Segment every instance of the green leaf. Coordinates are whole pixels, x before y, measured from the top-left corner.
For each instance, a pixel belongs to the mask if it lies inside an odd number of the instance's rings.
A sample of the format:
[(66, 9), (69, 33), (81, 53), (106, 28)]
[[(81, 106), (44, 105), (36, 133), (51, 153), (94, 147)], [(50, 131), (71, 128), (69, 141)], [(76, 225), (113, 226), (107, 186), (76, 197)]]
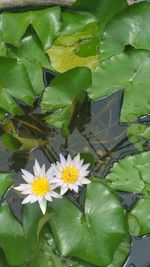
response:
[(4, 133), (1, 138), (3, 142), (3, 143), (7, 149), (13, 152), (16, 151), (31, 151), (29, 150), (37, 148), (46, 144), (46, 141), (39, 138), (38, 139), (34, 138), (27, 138), (16, 135), (11, 134), (7, 133)]
[(14, 47), (10, 45), (7, 55), (8, 57), (17, 58), (24, 66), (26, 70), (31, 83), (34, 91), (37, 94), (41, 93), (44, 89), (44, 85), (42, 67), (44, 68), (51, 69), (51, 67), (48, 56), (45, 53), (42, 47), (40, 42), (35, 34), (31, 34), (29, 31), (22, 40), (21, 40), (19, 48)]
[(25, 33), (30, 24), (31, 25), (32, 25), (40, 40), (45, 50), (51, 47), (53, 39), (56, 38), (57, 35), (60, 30), (61, 24), (61, 15), (60, 8), (58, 7), (54, 7), (52, 8), (48, 8), (46, 9), (29, 11), (16, 13), (5, 12), (1, 14), (1, 28), (2, 40), (6, 43), (7, 43), (11, 44), (15, 46), (19, 46), (20, 44), (21, 39)]
[(150, 198), (145, 196), (145, 197), (141, 199), (137, 202), (129, 213), (128, 218), (130, 233), (131, 235), (140, 236), (150, 233)]
[(8, 173), (0, 173), (0, 198), (2, 197), (7, 190), (12, 184), (12, 178), (10, 174)]
[[(9, 267), (11, 266), (7, 264), (9, 263), (7, 263), (4, 255), (2, 251), (0, 249), (0, 267)], [(15, 266), (14, 265), (14, 267), (15, 267)]]
[(150, 178), (149, 174), (150, 170), (150, 152), (145, 152), (138, 155), (130, 156), (129, 156), (125, 158), (119, 162), (115, 163), (113, 167), (111, 168), (110, 173), (111, 174), (108, 174), (106, 178), (107, 180), (107, 184), (112, 188), (116, 190), (120, 190), (129, 192), (146, 193), (150, 193)]
[(139, 124), (131, 124), (130, 126), (129, 124), (128, 130), (128, 134), (127, 132), (129, 140), (133, 143), (138, 151), (143, 151), (143, 146), (146, 142), (150, 142), (150, 126)]
[(51, 227), (56, 243), (57, 248), (61, 255), (66, 256), (73, 256), (84, 260), (92, 264), (96, 264), (98, 265), (105, 266), (112, 262), (113, 257), (115, 250), (119, 245), (123, 238), (126, 233), (126, 219), (124, 210), (115, 194), (110, 191), (108, 187), (104, 185), (100, 182), (96, 182), (87, 186), (85, 201), (84, 213), (81, 212), (74, 204), (64, 197), (63, 199), (54, 201), (52, 205), (52, 209), (54, 214), (49, 223)]
[(51, 235), (50, 234), (48, 229), (46, 229), (48, 230), (41, 234), (41, 236), (40, 240), (39, 245), (35, 254), (32, 259), (29, 263), (24, 266), (27, 267), (63, 267), (63, 266), (65, 267), (66, 266), (62, 264), (62, 260), (54, 253), (53, 248), (54, 250), (54, 244), (53, 246), (52, 240), (53, 240)]
[(96, 17), (91, 14), (84, 12), (78, 12), (80, 13), (74, 12), (65, 12), (62, 14), (62, 18), (63, 22), (61, 32), (59, 37), (65, 36), (69, 36), (75, 34), (77, 35), (80, 32), (84, 32), (85, 30), (90, 28), (90, 26), (92, 26), (96, 24), (97, 22)]
[(48, 50), (48, 54), (50, 58), (52, 66), (55, 70), (61, 73), (67, 71), (76, 67), (87, 67), (94, 71), (95, 69), (99, 64), (99, 57), (97, 56), (93, 56), (83, 57), (79, 56), (75, 53), (77, 46), (72, 46), (68, 47), (56, 45), (55, 45), (50, 49)]
[(111, 21), (106, 27), (103, 33), (100, 49), (101, 58), (102, 60), (108, 58), (112, 57), (111, 56), (119, 54), (124, 51), (126, 45), (130, 45), (137, 49), (143, 49), (150, 50), (150, 45), (149, 47), (150, 39), (150, 29), (149, 31), (150, 17), (149, 15), (150, 11), (150, 7), (149, 3), (144, 2), (136, 5), (133, 5), (127, 9), (117, 16), (114, 17)]
[(130, 49), (126, 53), (122, 53), (107, 60), (102, 62), (101, 64), (92, 75), (92, 85), (88, 91), (91, 99), (96, 100), (103, 98), (109, 94), (121, 89), (124, 89), (123, 105), (122, 105), (120, 121), (123, 122), (131, 122), (136, 120), (140, 116), (150, 113), (150, 107), (149, 103), (150, 101), (150, 89), (149, 91), (150, 83), (149, 79), (150, 65), (150, 51), (141, 51), (143, 50), (135, 51), (134, 49)]
[(103, 1), (104, 0), (98, 0), (94, 2), (94, 4), (91, 3), (91, 0), (78, 0), (72, 5), (72, 9), (91, 13), (96, 16), (98, 20), (101, 27), (102, 27), (110, 20), (111, 20), (114, 15), (118, 13), (122, 10), (128, 6), (126, 0), (122, 0), (118, 1), (119, 0), (115, 0), (112, 2), (111, 0), (107, 0)]
[(32, 105), (35, 100), (35, 94), (28, 78), (28, 76), (25, 69), (23, 65), (15, 59), (5, 58), (0, 58), (0, 74), (1, 72), (0, 81), (0, 108), (4, 109), (5, 111), (9, 112), (14, 115), (15, 114), (22, 114), (22, 111), (16, 103), (14, 99), (15, 98), (24, 101), (27, 105)]
[(127, 235), (124, 239), (120, 244), (119, 246), (116, 250), (114, 254), (113, 261), (109, 266), (106, 267), (122, 267), (129, 253), (130, 245), (130, 237)]
[(37, 246), (37, 228), (38, 222), (42, 216), (38, 206), (31, 204), (33, 205), (26, 205), (24, 211), (24, 215), (23, 226), (21, 225), (11, 212), (5, 201), (1, 206), (0, 209), (0, 246), (3, 250), (7, 260), (10, 265), (15, 265), (19, 266), (25, 262), (28, 258), (32, 257), (32, 254), (35, 250)]
[(55, 77), (51, 83), (50, 87), (46, 88), (45, 92), (44, 92), (41, 105), (44, 109), (49, 111), (56, 110), (53, 114), (48, 117), (46, 117), (46, 119), (49, 123), (53, 124), (58, 127), (62, 127), (63, 123), (68, 125), (73, 114), (75, 108), (77, 104), (82, 103), (85, 97), (85, 93), (86, 89), (90, 86), (91, 82), (91, 73), (89, 69), (87, 68), (76, 68), (61, 74), (59, 74), (56, 78)]

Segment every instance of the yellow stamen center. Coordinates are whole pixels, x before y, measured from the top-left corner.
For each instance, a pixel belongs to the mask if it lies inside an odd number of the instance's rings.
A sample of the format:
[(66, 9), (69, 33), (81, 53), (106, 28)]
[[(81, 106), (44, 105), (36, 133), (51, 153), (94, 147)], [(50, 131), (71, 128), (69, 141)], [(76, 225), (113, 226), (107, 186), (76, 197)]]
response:
[(35, 193), (37, 195), (42, 196), (46, 193), (49, 192), (50, 188), (50, 184), (46, 178), (47, 177), (36, 177), (36, 178), (32, 184), (32, 189), (34, 194)]
[(62, 173), (61, 177), (64, 182), (69, 183), (75, 183), (77, 181), (79, 174), (78, 168), (77, 170), (75, 167), (66, 167), (62, 172)]

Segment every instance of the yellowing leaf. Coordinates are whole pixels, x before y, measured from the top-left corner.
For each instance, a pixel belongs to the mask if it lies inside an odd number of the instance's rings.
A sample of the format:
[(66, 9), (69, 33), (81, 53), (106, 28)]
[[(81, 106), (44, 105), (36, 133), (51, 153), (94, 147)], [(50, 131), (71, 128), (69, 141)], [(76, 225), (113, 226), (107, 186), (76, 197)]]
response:
[(62, 46), (58, 46), (54, 45), (52, 48), (47, 51), (48, 54), (50, 58), (52, 66), (55, 70), (61, 73), (76, 67), (81, 67), (85, 66), (89, 68), (93, 71), (95, 70), (99, 63), (99, 57), (97, 56), (81, 57), (75, 54), (74, 52), (75, 46), (67, 47)]

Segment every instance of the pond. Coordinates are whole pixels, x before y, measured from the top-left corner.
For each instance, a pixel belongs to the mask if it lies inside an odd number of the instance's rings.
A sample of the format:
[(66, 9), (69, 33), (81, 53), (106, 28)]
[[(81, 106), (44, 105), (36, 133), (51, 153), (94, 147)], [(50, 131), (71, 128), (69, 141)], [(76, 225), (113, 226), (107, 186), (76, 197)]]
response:
[[(0, 102), (1, 133), (0, 152), (1, 198), (0, 221), (2, 226), (0, 232), (0, 267), (14, 266), (27, 267), (90, 267), (95, 266), (106, 267), (150, 267), (150, 258), (149, 254), (150, 236), (149, 210), (150, 198), (149, 162), (150, 156), (150, 112), (149, 73), (150, 69), (149, 32), (143, 30), (143, 25), (149, 25), (149, 17), (150, 5), (144, 2), (128, 7), (126, 1), (122, 0), (117, 6), (115, 1), (112, 8), (108, 9), (109, 1), (103, 5), (100, 0), (91, 10), (91, 3), (78, 0), (72, 10), (56, 7), (21, 10), (10, 12), (2, 12), (1, 17), (2, 21), (0, 43), (0, 67), (1, 75), (0, 82), (2, 90)], [(92, 182), (86, 186), (80, 184), (79, 191), (68, 190), (62, 198), (48, 203), (46, 212), (42, 215), (39, 205), (33, 204), (22, 205), (23, 195), (13, 187), (23, 183), (22, 174), (22, 168), (32, 173), (36, 158), (41, 167), (44, 163), (46, 168), (58, 161), (60, 153), (66, 158), (69, 154), (73, 158), (79, 153), (84, 165), (90, 163), (88, 179)], [(3, 174), (10, 174), (8, 185), (3, 180)], [(40, 26), (43, 21), (47, 26), (47, 30)], [(20, 247), (20, 257), (16, 253)], [(59, 189), (55, 191), (60, 194)], [(12, 225), (14, 230), (10, 230)]]

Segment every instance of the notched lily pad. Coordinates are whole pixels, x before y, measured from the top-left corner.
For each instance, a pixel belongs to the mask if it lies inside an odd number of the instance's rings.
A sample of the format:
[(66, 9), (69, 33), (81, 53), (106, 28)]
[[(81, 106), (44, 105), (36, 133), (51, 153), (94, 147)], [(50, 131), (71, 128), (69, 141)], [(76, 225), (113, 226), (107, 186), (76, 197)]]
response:
[(150, 174), (149, 176), (150, 170), (150, 152), (144, 152), (140, 154), (139, 155), (129, 156), (125, 158), (119, 162), (115, 163), (113, 167), (111, 168), (110, 172), (111, 173), (106, 176), (107, 183), (110, 187), (116, 190), (127, 191), (127, 192), (146, 193), (150, 193)]
[(84, 67), (82, 68), (76, 68), (62, 74), (59, 74), (56, 78), (55, 77), (51, 83), (50, 87), (46, 88), (45, 92), (44, 92), (42, 100), (41, 105), (44, 110), (50, 111), (54, 111), (53, 114), (46, 117), (46, 120), (51, 124), (58, 127), (62, 127), (64, 123), (65, 124), (68, 125), (75, 109), (76, 105), (83, 102), (85, 97), (85, 93), (88, 87), (90, 86), (91, 82), (91, 73), (89, 69)]
[(143, 49), (150, 50), (150, 45), (149, 47), (150, 39), (150, 29), (149, 31), (150, 18), (149, 13), (150, 15), (150, 7), (149, 3), (144, 2), (133, 6), (129, 7), (117, 16), (114, 17), (111, 21), (106, 27), (103, 33), (100, 48), (101, 59), (103, 60), (111, 57), (111, 56), (119, 54), (124, 51), (126, 45), (130, 45), (137, 49)]
[(116, 56), (111, 57), (109, 60), (103, 61), (99, 67), (93, 72), (92, 79), (93, 82), (91, 86), (88, 91), (91, 99), (96, 100), (100, 99), (120, 89), (124, 89), (124, 94), (122, 107), (121, 111), (120, 122), (131, 122), (135, 121), (139, 117), (144, 115), (150, 113), (150, 89), (149, 91), (150, 83), (149, 77), (150, 67), (150, 53), (149, 51), (129, 49), (126, 53), (122, 53)]
[(129, 228), (131, 236), (132, 235), (141, 236), (147, 234), (149, 234), (150, 230), (150, 197), (148, 196), (146, 197), (145, 195), (145, 197), (139, 200), (134, 206), (130, 212), (128, 216)]
[(64, 256), (74, 256), (78, 258), (82, 259), (92, 264), (96, 264), (99, 266), (106, 266), (112, 262), (114, 253), (117, 248), (122, 241), (124, 237), (127, 233), (126, 226), (126, 216), (123, 208), (119, 200), (114, 193), (112, 193), (108, 187), (100, 182), (95, 182), (87, 186), (86, 192), (84, 212), (82, 212), (72, 203), (68, 199), (64, 197), (63, 199), (54, 201), (52, 205), (53, 216), (49, 222), (56, 242), (57, 247), (60, 253)]

